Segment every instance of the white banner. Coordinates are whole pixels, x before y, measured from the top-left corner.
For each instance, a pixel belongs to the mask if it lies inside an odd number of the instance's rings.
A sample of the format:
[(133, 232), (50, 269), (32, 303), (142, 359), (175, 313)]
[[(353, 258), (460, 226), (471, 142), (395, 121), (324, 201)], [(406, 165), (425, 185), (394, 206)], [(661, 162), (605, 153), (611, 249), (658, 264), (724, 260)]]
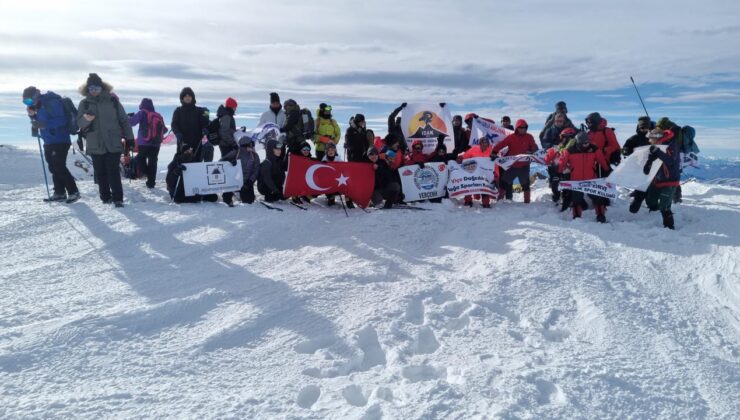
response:
[(448, 181), (448, 175), (447, 164), (440, 162), (426, 163), (422, 169), (419, 165), (411, 165), (402, 167), (398, 169), (401, 180), (405, 201), (415, 201), (441, 197), (445, 196), (445, 192)]
[(238, 191), (243, 186), (243, 176), (240, 159), (234, 167), (230, 162), (207, 162), (189, 163), (185, 164), (187, 169), (183, 172), (183, 183), (186, 196), (213, 194), (234, 191)]
[(237, 145), (242, 137), (248, 137), (252, 139), (255, 144), (262, 144), (263, 146), (270, 140), (277, 140), (280, 135), (279, 127), (273, 123), (267, 122), (252, 129), (245, 132), (238, 130), (234, 135)]
[(681, 152), (681, 167), (682, 169), (688, 167), (699, 167), (699, 159), (698, 157), (695, 153), (691, 152), (687, 154)]
[(558, 189), (562, 191), (566, 189), (607, 198), (612, 199), (616, 199), (617, 195), (616, 185), (607, 181), (604, 177), (599, 179), (595, 179), (578, 181), (568, 181), (562, 180), (559, 182)]
[(402, 119), (401, 124), (404, 135), (409, 146), (411, 145), (414, 140), (421, 140), (424, 146), (423, 153), (428, 154), (433, 153), (438, 143), (438, 135), (446, 135), (444, 143), (449, 151), (454, 150), (454, 136), (451, 113), (447, 107), (441, 107), (437, 104), (409, 104), (402, 110)]
[(484, 136), (488, 138), (491, 145), (492, 146), (502, 140), (507, 136), (514, 133), (514, 131), (506, 129), (497, 125), (494, 121), (484, 118), (476, 117), (473, 120), (469, 145), (477, 145), (480, 138)]
[(494, 162), (487, 158), (472, 158), (463, 161), (461, 165), (454, 161), (448, 162), (449, 176), (447, 188), (450, 198), (460, 198), (467, 195), (480, 194), (495, 196), (497, 195), (497, 190), (494, 183)]
[[(643, 169), (648, 159), (649, 151), (649, 146), (642, 146), (634, 149), (633, 153), (621, 161), (621, 162), (611, 173), (606, 179), (610, 183), (634, 190), (646, 191), (662, 164), (661, 159), (656, 159), (653, 163), (649, 174), (644, 174)], [(665, 151), (668, 146), (660, 145), (661, 150)]]
[(502, 169), (506, 170), (510, 168), (514, 163), (519, 162), (540, 163), (538, 164), (546, 165), (544, 158), (547, 150), (540, 150), (530, 155), (524, 155), (504, 156), (500, 157), (495, 160), (495, 164), (499, 165)]

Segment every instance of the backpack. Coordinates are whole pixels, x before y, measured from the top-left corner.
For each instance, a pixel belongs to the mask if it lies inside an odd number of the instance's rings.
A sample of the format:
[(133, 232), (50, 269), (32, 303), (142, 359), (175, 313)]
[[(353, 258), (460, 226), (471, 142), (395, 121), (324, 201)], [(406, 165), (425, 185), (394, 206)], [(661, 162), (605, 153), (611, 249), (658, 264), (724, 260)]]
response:
[(695, 129), (688, 125), (681, 127), (682, 142), (680, 151), (684, 153), (699, 153), (699, 149), (694, 140), (695, 136)]
[(207, 130), (209, 131), (207, 135), (209, 143), (215, 146), (219, 145), (221, 139), (219, 132), (221, 127), (219, 117), (209, 122)]
[(304, 108), (300, 110), (303, 127), (302, 132), (303, 132), (303, 136), (305, 140), (312, 140), (315, 132), (315, 123), (310, 110), (308, 108)]
[(146, 122), (147, 131), (145, 141), (149, 142), (155, 145), (160, 145), (162, 141), (165, 128), (163, 118), (160, 114), (156, 112), (152, 112), (145, 110), (144, 111), (147, 117)]
[[(70, 135), (74, 135), (79, 133), (79, 128), (77, 122), (77, 111), (76, 107), (70, 98), (66, 97), (62, 97), (56, 94), (52, 97), (61, 101), (67, 127)], [(49, 105), (49, 101), (45, 101), (44, 106), (47, 112), (51, 115)]]

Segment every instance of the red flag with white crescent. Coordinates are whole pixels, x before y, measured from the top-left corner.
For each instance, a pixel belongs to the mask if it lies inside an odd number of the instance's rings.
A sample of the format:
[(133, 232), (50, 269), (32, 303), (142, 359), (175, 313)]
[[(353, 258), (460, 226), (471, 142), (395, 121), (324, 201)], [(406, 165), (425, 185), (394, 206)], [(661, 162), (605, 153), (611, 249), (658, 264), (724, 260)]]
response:
[(290, 155), (283, 195), (287, 197), (342, 193), (350, 198), (361, 207), (367, 207), (373, 194), (375, 177), (374, 170), (371, 163), (343, 162), (324, 162), (295, 155)]

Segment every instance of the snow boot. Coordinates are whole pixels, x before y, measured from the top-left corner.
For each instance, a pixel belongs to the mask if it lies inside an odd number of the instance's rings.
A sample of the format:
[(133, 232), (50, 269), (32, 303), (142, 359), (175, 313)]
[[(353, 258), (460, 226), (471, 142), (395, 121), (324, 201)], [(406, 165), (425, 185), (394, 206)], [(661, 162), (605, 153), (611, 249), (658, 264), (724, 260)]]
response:
[(606, 206), (604, 205), (596, 205), (595, 208), (596, 213), (597, 217), (596, 218), (599, 223), (606, 223), (606, 219), (605, 215), (606, 211)]
[(327, 201), (327, 205), (330, 206), (334, 206), (336, 203), (335, 197), (331, 196), (332, 197), (328, 197)]
[(351, 199), (347, 199), (346, 203), (346, 207), (350, 209), (352, 209), (356, 207)]
[(582, 208), (578, 205), (574, 205), (572, 209), (572, 213), (573, 219), (580, 218), (582, 214)]
[(121, 201), (115, 201), (114, 204), (116, 208), (123, 208), (124, 206), (123, 202)]
[(531, 199), (531, 191), (524, 191), (523, 193), (524, 199), (524, 203), (530, 203)]
[(491, 206), (490, 201), (491, 197), (487, 195), (483, 195), (482, 200), (482, 207), (485, 208), (490, 208)]
[(70, 193), (65, 202), (68, 204), (74, 203), (80, 199), (80, 193), (78, 192), (74, 192), (76, 193)]
[(673, 203), (681, 203), (682, 201), (682, 194), (681, 187), (679, 184), (674, 191), (673, 199)]
[(49, 198), (44, 198), (43, 201), (46, 202), (61, 202), (66, 200), (67, 198), (66, 194), (59, 194), (55, 193)]
[(555, 204), (556, 203), (560, 200), (560, 195), (561, 195), (560, 191), (554, 190), (553, 189), (552, 200)]
[(472, 196), (465, 196), (464, 199), (464, 206), (471, 207), (473, 206), (473, 201)]
[(673, 214), (670, 210), (666, 210), (661, 212), (662, 213), (663, 221), (663, 226), (666, 228), (673, 230), (675, 229), (674, 222)]

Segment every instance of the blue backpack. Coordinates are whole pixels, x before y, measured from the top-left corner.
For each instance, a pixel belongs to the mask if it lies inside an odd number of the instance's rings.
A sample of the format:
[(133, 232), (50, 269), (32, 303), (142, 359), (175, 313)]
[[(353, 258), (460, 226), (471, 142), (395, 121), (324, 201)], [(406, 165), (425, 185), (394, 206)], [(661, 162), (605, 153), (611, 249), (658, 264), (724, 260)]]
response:
[(695, 141), (695, 129), (688, 125), (681, 127), (682, 143), (681, 152), (686, 153), (699, 153), (699, 149)]
[(51, 100), (44, 101), (44, 107), (49, 115), (54, 115), (51, 111), (51, 101), (56, 100), (60, 100), (62, 105), (67, 127), (70, 135), (75, 135), (79, 133), (79, 128), (77, 122), (77, 110), (74, 104), (70, 98), (61, 96), (53, 92), (49, 92), (45, 95)]

